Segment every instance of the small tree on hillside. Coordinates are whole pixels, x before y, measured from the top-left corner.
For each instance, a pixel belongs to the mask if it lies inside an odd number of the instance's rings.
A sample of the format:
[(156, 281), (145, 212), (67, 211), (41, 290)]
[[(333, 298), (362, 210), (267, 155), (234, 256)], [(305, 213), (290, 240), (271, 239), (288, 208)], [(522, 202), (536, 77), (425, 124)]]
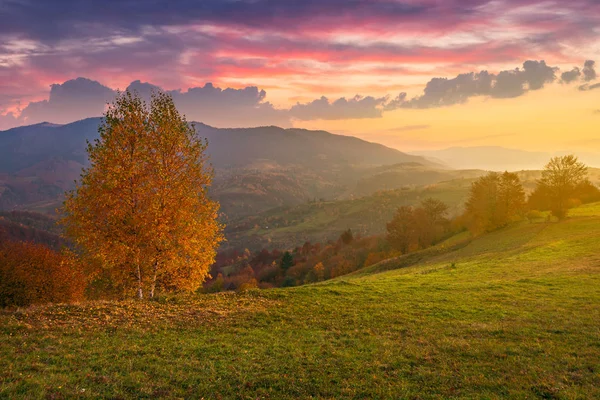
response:
[(280, 267), (285, 271), (286, 271), (294, 265), (294, 262), (293, 257), (289, 251), (286, 251), (283, 256), (281, 262)]
[(313, 271), (317, 281), (322, 281), (324, 278), (325, 269), (323, 264), (322, 262), (318, 262), (313, 268)]
[(404, 254), (409, 251), (411, 244), (414, 240), (415, 236), (413, 220), (413, 211), (412, 207), (406, 206), (400, 206), (397, 210), (392, 220), (386, 225), (388, 234), (387, 237), (389, 244)]
[(348, 229), (342, 233), (340, 237), (340, 238), (345, 245), (349, 244), (353, 241), (354, 237), (351, 229)]
[(587, 171), (587, 167), (582, 163), (573, 155), (552, 158), (545, 167), (535, 192), (531, 195), (538, 198), (546, 199), (553, 215), (560, 219), (565, 218), (570, 207), (570, 202), (576, 194), (578, 188), (586, 181)]
[(500, 175), (498, 191), (498, 208), (499, 218), (503, 221), (509, 222), (514, 218), (523, 214), (525, 209), (526, 201), (525, 192), (519, 176), (515, 173), (504, 172)]
[(421, 202), (421, 206), (414, 210), (414, 214), (413, 217), (420, 247), (425, 248), (430, 246), (439, 240), (443, 235), (447, 229), (448, 221), (446, 217), (448, 212), (448, 206), (440, 200), (432, 198), (427, 198)]
[(75, 243), (84, 257), (98, 261), (110, 273), (111, 279), (127, 291), (135, 289), (139, 298), (143, 298), (146, 291), (152, 298), (157, 287), (168, 289), (196, 290), (208, 275), (210, 265), (214, 262), (217, 244), (222, 240), (222, 227), (217, 220), (218, 203), (208, 198), (206, 191), (212, 180), (212, 170), (206, 161), (206, 143), (197, 137), (195, 131), (179, 113), (169, 95), (162, 93), (155, 93), (148, 108), (138, 96), (127, 92), (118, 97), (105, 113), (103, 122), (99, 129), (100, 137), (87, 148), (91, 166), (83, 172), (80, 182), (75, 190), (66, 194), (63, 222), (67, 234)]

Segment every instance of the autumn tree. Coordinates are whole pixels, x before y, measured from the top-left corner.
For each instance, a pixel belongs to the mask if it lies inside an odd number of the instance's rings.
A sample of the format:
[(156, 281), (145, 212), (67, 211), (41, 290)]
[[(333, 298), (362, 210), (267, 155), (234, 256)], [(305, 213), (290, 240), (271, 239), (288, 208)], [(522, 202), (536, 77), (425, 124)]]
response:
[(316, 280), (319, 281), (323, 280), (324, 278), (325, 269), (323, 264), (322, 262), (318, 262), (315, 266), (314, 264), (313, 270)]
[(476, 233), (491, 231), (504, 226), (520, 216), (524, 212), (525, 198), (524, 190), (518, 176), (514, 173), (505, 172), (501, 174), (495, 172), (491, 172), (475, 181), (472, 185), (466, 205), (466, 218), (469, 229)]
[(426, 248), (437, 242), (444, 234), (447, 228), (448, 222), (447, 218), (448, 206), (440, 200), (432, 198), (427, 198), (421, 202), (420, 206), (413, 211), (413, 218), (414, 229), (416, 236), (416, 240), (421, 248)]
[(500, 175), (498, 191), (498, 208), (499, 218), (504, 224), (504, 221), (508, 222), (516, 216), (521, 215), (525, 208), (525, 192), (519, 176), (515, 173), (504, 172)]
[(565, 218), (574, 198), (577, 196), (579, 187), (585, 191), (587, 172), (587, 167), (582, 163), (573, 155), (558, 157), (553, 157), (545, 167), (535, 190), (532, 194), (532, 202), (537, 201), (538, 204), (546, 204), (554, 216), (560, 219)]
[(155, 92), (148, 106), (137, 95), (127, 92), (118, 97), (109, 107), (99, 128), (100, 137), (93, 143), (88, 143), (87, 150), (91, 166), (85, 169), (75, 190), (67, 193), (62, 221), (66, 232), (76, 245), (83, 258), (96, 260), (110, 272), (111, 278), (127, 292), (136, 291), (139, 298), (143, 298), (145, 293), (152, 298), (157, 288), (195, 291), (208, 275), (209, 267), (215, 259), (217, 245), (222, 239), (222, 226), (217, 220), (218, 204), (207, 196), (207, 187), (211, 184), (213, 172), (206, 157), (207, 143), (197, 137), (195, 130), (177, 110), (170, 95)]
[(431, 198), (427, 198), (421, 202), (418, 207), (402, 206), (398, 208), (393, 218), (387, 225), (388, 234), (387, 239), (391, 246), (403, 253), (406, 253), (412, 249), (421, 248), (426, 248), (434, 244), (443, 237), (447, 230), (449, 223), (446, 217), (448, 210), (448, 206), (440, 200)]
[(414, 236), (413, 211), (412, 207), (406, 206), (400, 206), (397, 210), (392, 220), (386, 226), (388, 234), (387, 238), (390, 244), (404, 254), (407, 253), (413, 240)]
[(600, 190), (595, 184), (591, 183), (589, 179), (585, 179), (580, 183), (577, 186), (575, 190), (574, 196), (583, 204), (591, 203), (600, 201)]

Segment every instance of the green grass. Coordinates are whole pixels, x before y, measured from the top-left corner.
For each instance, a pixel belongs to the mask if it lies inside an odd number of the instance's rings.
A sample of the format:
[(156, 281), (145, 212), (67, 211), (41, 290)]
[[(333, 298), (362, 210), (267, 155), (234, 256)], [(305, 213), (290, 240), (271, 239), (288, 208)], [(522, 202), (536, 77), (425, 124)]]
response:
[(600, 397), (600, 203), (573, 210), (571, 219), (558, 223), (524, 223), (472, 240), (464, 235), (446, 243), (452, 250), (427, 253), (413, 265), (402, 258), (384, 262), (386, 271), (378, 273), (376, 267), (320, 284), (284, 289), (170, 298), (157, 302), (104, 302), (36, 307), (0, 314), (0, 398), (274, 398), (347, 398), (588, 399)]

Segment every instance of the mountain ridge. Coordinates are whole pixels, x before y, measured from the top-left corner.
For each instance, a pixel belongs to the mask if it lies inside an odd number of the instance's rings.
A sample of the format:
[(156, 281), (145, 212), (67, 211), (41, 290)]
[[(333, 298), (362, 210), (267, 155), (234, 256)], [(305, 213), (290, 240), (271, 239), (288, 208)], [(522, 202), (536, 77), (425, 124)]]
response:
[[(335, 134), (321, 130), (312, 131), (304, 129), (269, 126), (250, 128), (215, 128), (200, 122), (189, 122), (194, 125), (199, 137), (207, 139), (209, 160), (215, 170), (215, 179), (211, 189), (220, 201), (224, 212), (236, 216), (253, 214), (275, 207), (298, 204), (317, 198), (334, 198), (353, 189), (359, 180), (376, 167), (406, 163), (422, 166), (422, 169), (444, 169), (444, 167), (419, 156), (412, 155), (358, 138)], [(53, 209), (59, 204), (63, 191), (72, 189), (83, 168), (88, 165), (86, 145), (99, 137), (98, 128), (102, 118), (97, 116), (62, 125), (42, 123), (0, 131), (0, 209), (23, 208), (41, 210)], [(398, 185), (404, 184), (401, 178)]]

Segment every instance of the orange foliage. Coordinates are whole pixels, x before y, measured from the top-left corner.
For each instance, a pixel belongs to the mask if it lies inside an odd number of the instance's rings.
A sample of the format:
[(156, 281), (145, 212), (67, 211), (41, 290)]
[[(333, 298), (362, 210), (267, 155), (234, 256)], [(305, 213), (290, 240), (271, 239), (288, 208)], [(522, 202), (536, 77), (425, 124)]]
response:
[(218, 244), (222, 239), (222, 227), (217, 220), (219, 204), (208, 197), (207, 188), (212, 182), (212, 171), (205, 153), (207, 143), (198, 138), (195, 131), (177, 111), (170, 96), (163, 93), (154, 94), (149, 108), (137, 97), (128, 92), (118, 98), (106, 113), (99, 129), (100, 139), (87, 147), (91, 165), (83, 174), (81, 182), (74, 192), (67, 193), (63, 221), (67, 233), (88, 260), (98, 260), (116, 286), (122, 287), (142, 298), (146, 294), (153, 298), (156, 288), (195, 291), (209, 275), (209, 267), (214, 261)]
[(378, 263), (382, 261), (391, 257), (391, 254), (387, 252), (370, 252), (367, 257), (364, 263), (364, 267), (367, 267)]
[(19, 242), (5, 241), (0, 244), (0, 306), (23, 306), (51, 302), (71, 302), (83, 300), (86, 281), (84, 276), (75, 266), (73, 257), (66, 253), (58, 253), (43, 245), (29, 242)]
[(237, 290), (240, 292), (247, 291), (245, 290), (253, 289), (258, 287), (258, 281), (254, 278), (253, 278), (246, 282), (245, 282), (239, 286)]
[(322, 262), (319, 262), (313, 267), (313, 271), (317, 280), (320, 281), (324, 279), (324, 274), (325, 270), (324, 266)]

